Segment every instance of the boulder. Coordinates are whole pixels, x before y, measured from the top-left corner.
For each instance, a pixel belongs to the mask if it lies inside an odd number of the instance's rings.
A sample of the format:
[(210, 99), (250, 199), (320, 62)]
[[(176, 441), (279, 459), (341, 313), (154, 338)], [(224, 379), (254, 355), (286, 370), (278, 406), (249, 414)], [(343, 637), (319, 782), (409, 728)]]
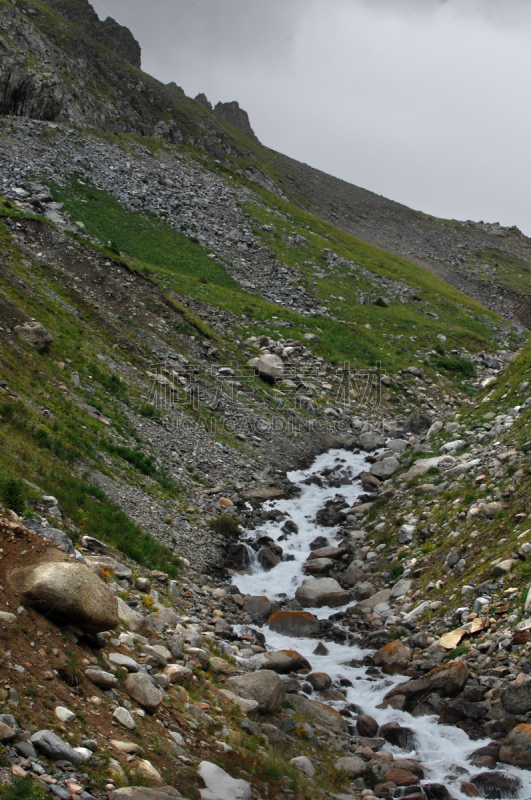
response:
[(390, 744), (398, 747), (402, 750), (409, 751), (416, 749), (417, 745), (416, 734), (411, 728), (405, 727), (396, 722), (390, 722), (382, 725), (378, 734)]
[(354, 586), (364, 580), (366, 576), (360, 568), (353, 563), (351, 563), (345, 572), (341, 576), (341, 582), (349, 586)]
[(279, 674), (287, 674), (298, 669), (305, 668), (308, 663), (297, 651), (291, 650), (282, 650), (280, 651), (271, 651), (257, 655), (252, 660), (260, 670), (271, 670)]
[(346, 773), (351, 780), (359, 777), (364, 773), (367, 768), (367, 763), (362, 758), (355, 756), (344, 757), (340, 758), (335, 761), (334, 766), (337, 771)]
[(326, 673), (322, 672), (315, 672), (306, 676), (306, 680), (310, 683), (314, 690), (318, 691), (322, 691), (330, 689), (332, 681), (330, 676)]
[(153, 614), (153, 618), (165, 623), (171, 628), (172, 628), (178, 623), (179, 617), (176, 612), (172, 609), (168, 607), (164, 606), (160, 606)]
[(250, 489), (243, 494), (244, 500), (254, 503), (261, 503), (284, 498), (284, 494), (285, 494), (283, 490), (275, 488), (263, 488)]
[(507, 559), (495, 565), (492, 570), (492, 576), (495, 578), (500, 577), (509, 573), (517, 562), (511, 559)]
[(125, 689), (127, 693), (131, 698), (145, 709), (150, 714), (154, 713), (163, 700), (162, 692), (153, 685), (148, 675), (140, 673), (130, 674), (125, 682)]
[(527, 677), (518, 682), (512, 682), (504, 686), (501, 693), (501, 701), (504, 708), (509, 714), (522, 715), (531, 710), (531, 678)]
[(411, 657), (411, 650), (399, 641), (393, 641), (385, 645), (374, 654), (374, 662), (375, 666), (381, 667), (382, 671), (387, 674), (398, 674), (403, 673), (410, 663)]
[(398, 786), (408, 786), (417, 785), (419, 782), (419, 778), (414, 773), (401, 769), (393, 767), (385, 772), (385, 782), (391, 782)]
[(308, 560), (304, 565), (305, 572), (311, 575), (320, 575), (328, 573), (336, 566), (336, 562), (329, 558), (317, 558)]
[(309, 612), (304, 612), (280, 610), (273, 613), (269, 618), (268, 623), (270, 630), (281, 634), (298, 638), (308, 637), (318, 632), (320, 628), (319, 620), (315, 616)]
[(517, 797), (522, 786), (520, 778), (514, 775), (508, 775), (501, 772), (489, 771), (478, 774), (471, 778), (471, 783), (479, 790), (480, 796), (489, 800), (501, 800), (501, 798), (513, 798)]
[(0, 742), (4, 743), (8, 742), (12, 740), (17, 736), (16, 731), (8, 725), (0, 721)]
[(281, 358), (279, 356), (271, 354), (264, 354), (260, 356), (250, 359), (247, 363), (248, 366), (252, 367), (259, 376), (269, 382), (274, 382), (282, 377), (284, 373), (284, 365)]
[(372, 717), (368, 715), (359, 715), (356, 721), (356, 727), (360, 736), (370, 738), (375, 737), (379, 730), (378, 722)]
[(408, 594), (412, 586), (413, 582), (412, 580), (404, 579), (399, 579), (395, 584), (391, 590), (390, 599), (393, 600), (403, 597)]
[(233, 778), (220, 767), (210, 762), (203, 761), (199, 765), (198, 772), (205, 784), (206, 788), (200, 790), (201, 800), (251, 800), (252, 792), (251, 786), (247, 781)]
[(499, 756), (500, 761), (519, 767), (527, 769), (531, 768), (531, 724), (520, 724), (512, 729), (510, 733), (504, 741), (500, 749)]
[(338, 582), (331, 578), (313, 578), (306, 581), (296, 592), (295, 597), (303, 607), (338, 607), (347, 604), (350, 600), (350, 593), (342, 588)]
[(421, 678), (398, 685), (388, 692), (385, 696), (381, 707), (386, 708), (390, 705), (396, 706), (392, 699), (403, 698), (402, 709), (409, 711), (424, 699), (434, 693), (442, 697), (454, 697), (461, 691), (468, 678), (469, 672), (466, 666), (460, 662), (452, 662), (448, 664), (434, 669)]
[(259, 704), (258, 710), (267, 713), (272, 713), (277, 709), (284, 699), (286, 693), (284, 684), (278, 674), (272, 670), (265, 669), (260, 671), (239, 676), (230, 677), (226, 682), (226, 686), (237, 695), (243, 698), (253, 700)]
[(88, 568), (76, 562), (66, 561), (45, 561), (32, 566), (16, 569), (10, 577), (20, 594), (23, 604), (67, 623), (71, 623), (85, 631), (95, 633), (115, 628), (119, 623), (117, 599), (108, 587)]
[(53, 760), (65, 760), (74, 763), (81, 763), (85, 759), (74, 749), (53, 732), (48, 730), (41, 730), (31, 736), (30, 742), (38, 752), (42, 753), (46, 757)]
[(28, 344), (39, 353), (44, 353), (54, 341), (52, 336), (41, 323), (31, 321), (19, 326), (16, 326), (14, 330), (18, 337)]
[(271, 614), (272, 608), (272, 604), (266, 596), (256, 596), (246, 595), (243, 599), (243, 607), (246, 612), (252, 616), (259, 619), (267, 619)]
[(126, 669), (129, 673), (136, 673), (140, 670), (138, 664), (132, 657), (119, 653), (111, 653), (109, 656), (109, 660), (113, 665), (117, 667)]
[(113, 791), (109, 795), (109, 800), (182, 800), (182, 797), (178, 791), (172, 787), (166, 786), (162, 786), (155, 788), (150, 788), (139, 786), (123, 787)]
[[(421, 434), (428, 431), (432, 424), (432, 420), (428, 417), (420, 412), (416, 412), (406, 421), (406, 430), (408, 430), (415, 434)], [(418, 374), (413, 372), (414, 368), (410, 368), (407, 370), (413, 374)], [(423, 376), (421, 372), (418, 376), (419, 377)]]
[(385, 438), (381, 435), (375, 432), (369, 431), (361, 434), (358, 440), (358, 445), (360, 449), (369, 452), (382, 448), (385, 444)]
[(144, 616), (127, 605), (124, 601), (118, 598), (118, 611), (119, 619), (126, 629), (134, 633), (144, 634), (147, 626), (147, 621)]
[(371, 611), (378, 605), (382, 603), (388, 603), (391, 596), (391, 589), (383, 589), (373, 594), (369, 597), (357, 603), (356, 607), (363, 611)]
[(85, 671), (86, 677), (95, 685), (104, 690), (108, 690), (114, 688), (119, 683), (116, 677), (110, 673), (102, 670), (90, 669), (90, 668)]
[(340, 713), (333, 708), (320, 702), (312, 700), (302, 695), (294, 694), (290, 694), (290, 701), (295, 708), (296, 712), (309, 719), (309, 721), (319, 725), (324, 728), (340, 734), (345, 733), (348, 729), (346, 720)]
[(169, 679), (171, 684), (184, 685), (192, 681), (193, 673), (191, 669), (177, 664), (170, 664), (164, 669), (164, 673)]
[(297, 769), (309, 778), (313, 778), (315, 775), (315, 768), (311, 760), (306, 756), (300, 756), (290, 759), (289, 763), (296, 767)]
[(395, 457), (391, 456), (391, 457), (384, 458), (380, 461), (375, 463), (371, 466), (369, 471), (371, 475), (375, 476), (381, 480), (385, 480), (393, 476), (400, 467), (400, 463)]
[(129, 730), (133, 730), (135, 728), (136, 724), (132, 716), (126, 708), (122, 707), (117, 707), (113, 713), (112, 717), (117, 721), (123, 726)]

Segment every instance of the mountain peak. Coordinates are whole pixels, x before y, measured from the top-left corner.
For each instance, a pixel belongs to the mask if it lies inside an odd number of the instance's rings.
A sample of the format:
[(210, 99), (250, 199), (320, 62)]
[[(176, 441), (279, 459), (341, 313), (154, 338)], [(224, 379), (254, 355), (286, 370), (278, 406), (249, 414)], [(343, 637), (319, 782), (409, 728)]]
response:
[(233, 125), (245, 133), (255, 136), (254, 132), (250, 124), (248, 113), (240, 107), (238, 101), (233, 101), (225, 103), (219, 102), (214, 109), (214, 114), (220, 118)]

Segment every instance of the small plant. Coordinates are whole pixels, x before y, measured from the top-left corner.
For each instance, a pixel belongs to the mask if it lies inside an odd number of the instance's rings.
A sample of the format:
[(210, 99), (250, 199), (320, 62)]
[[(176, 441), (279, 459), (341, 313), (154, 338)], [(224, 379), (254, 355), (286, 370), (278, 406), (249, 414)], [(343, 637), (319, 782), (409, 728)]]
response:
[(18, 779), (15, 779), (14, 783), (10, 785), (0, 787), (0, 796), (1, 800), (40, 800), (45, 797), (45, 793), (37, 784), (33, 782), (29, 776)]
[(460, 645), (449, 652), (446, 656), (445, 661), (451, 661), (457, 658), (470, 652), (470, 647), (464, 645)]
[(0, 481), (0, 499), (5, 506), (19, 515), (23, 514), (25, 506), (25, 488), (23, 482), (14, 478), (8, 477)]
[(26, 697), (33, 698), (37, 696), (38, 692), (36, 681), (33, 677), (28, 683), (24, 689), (23, 693)]
[(402, 628), (399, 628), (395, 631), (391, 632), (389, 636), (389, 640), (392, 641), (399, 640), (407, 636), (408, 636), (408, 631)]
[(380, 307), (387, 308), (389, 304), (381, 297), (379, 297), (374, 301), (374, 305)]
[(364, 771), (361, 775), (365, 783), (369, 788), (373, 789), (380, 781), (377, 774), (373, 768), (370, 764)]
[(242, 532), (237, 519), (227, 514), (223, 514), (215, 518), (209, 522), (209, 527), (215, 532), (229, 538), (239, 536)]
[(404, 568), (402, 564), (396, 564), (391, 567), (390, 572), (390, 578), (391, 580), (395, 580), (399, 578), (404, 572)]

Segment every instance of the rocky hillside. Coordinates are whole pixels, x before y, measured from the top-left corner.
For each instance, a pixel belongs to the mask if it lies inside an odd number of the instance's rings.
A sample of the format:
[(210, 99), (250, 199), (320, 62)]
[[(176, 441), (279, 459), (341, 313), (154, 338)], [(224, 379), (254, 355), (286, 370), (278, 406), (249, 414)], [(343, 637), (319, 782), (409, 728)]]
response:
[(531, 324), (529, 303), (530, 243), (516, 228), (503, 228), (498, 224), (438, 220), (344, 182), (268, 149), (256, 140), (246, 113), (235, 103), (218, 103), (215, 110), (202, 94), (192, 101), (173, 82), (166, 87), (140, 71), (140, 50), (131, 33), (110, 18), (100, 23), (87, 0), (26, 0), (16, 5), (8, 0), (0, 0), (0, 113), (47, 121), (62, 121), (77, 127), (159, 136), (164, 141), (185, 143), (186, 151), (202, 161), (205, 155), (234, 173), (232, 178), (244, 186), (258, 185), (264, 190), (289, 200), (368, 242), (426, 268), (492, 310), (529, 328)]

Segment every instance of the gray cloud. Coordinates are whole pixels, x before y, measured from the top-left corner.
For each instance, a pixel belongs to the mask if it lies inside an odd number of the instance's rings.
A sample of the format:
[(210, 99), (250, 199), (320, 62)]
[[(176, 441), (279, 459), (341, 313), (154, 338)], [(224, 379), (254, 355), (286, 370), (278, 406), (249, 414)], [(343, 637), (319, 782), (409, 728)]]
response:
[(237, 99), (249, 112), (254, 129), (265, 144), (364, 187), (435, 215), (515, 223), (531, 234), (531, 194), (526, 177), (531, 167), (531, 111), (527, 103), (527, 85), (531, 67), (531, 4), (526, 0), (356, 0), (204, 0), (151, 0), (94, 0), (99, 16), (110, 14), (131, 28), (142, 44), (145, 69), (164, 82), (175, 80), (192, 96), (203, 90), (212, 101)]

